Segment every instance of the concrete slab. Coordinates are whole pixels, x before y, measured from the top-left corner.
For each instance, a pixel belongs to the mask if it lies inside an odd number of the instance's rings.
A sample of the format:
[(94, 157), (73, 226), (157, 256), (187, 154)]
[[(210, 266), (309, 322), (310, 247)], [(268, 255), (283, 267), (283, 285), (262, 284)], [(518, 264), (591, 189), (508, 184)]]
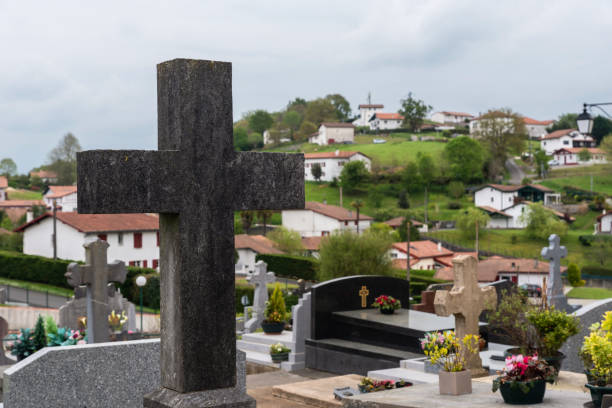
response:
[(362, 377), (358, 375), (352, 374), (349, 375), (333, 377), (282, 385), (273, 387), (273, 395), (277, 397), (282, 398), (300, 403), (322, 408), (336, 408), (342, 406), (340, 401), (335, 400), (333, 394), (334, 389), (348, 386), (356, 388)]
[(434, 374), (426, 373), (422, 371), (405, 368), (398, 368), (381, 370), (377, 370), (368, 372), (368, 377), (380, 380), (389, 380), (398, 381), (402, 380), (416, 384), (438, 384), (438, 375)]

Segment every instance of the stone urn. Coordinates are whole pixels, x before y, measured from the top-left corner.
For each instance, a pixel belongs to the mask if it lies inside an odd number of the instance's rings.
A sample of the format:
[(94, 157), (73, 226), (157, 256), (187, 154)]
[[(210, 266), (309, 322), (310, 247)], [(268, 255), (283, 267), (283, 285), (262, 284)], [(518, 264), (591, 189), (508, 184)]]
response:
[(440, 370), (438, 374), (439, 378), (439, 391), (441, 395), (460, 395), (472, 393), (472, 380), (470, 370), (466, 369), (466, 370), (455, 372), (451, 372)]

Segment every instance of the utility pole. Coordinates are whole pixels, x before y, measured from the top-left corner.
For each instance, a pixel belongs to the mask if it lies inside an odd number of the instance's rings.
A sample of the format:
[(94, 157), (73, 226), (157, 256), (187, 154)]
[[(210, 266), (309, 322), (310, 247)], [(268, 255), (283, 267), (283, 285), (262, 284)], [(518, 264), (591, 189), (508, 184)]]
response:
[(342, 186), (339, 186), (339, 195), (340, 207), (343, 207), (343, 193)]
[(54, 199), (53, 202), (53, 254), (53, 259), (57, 259), (57, 227), (56, 220), (57, 220), (56, 216), (57, 210), (57, 206), (56, 199)]
[(477, 259), (479, 256), (479, 233), (478, 220), (476, 220), (475, 225), (476, 231), (475, 248), (477, 255)]
[(407, 281), (410, 282), (410, 238), (411, 224), (411, 220), (407, 217), (406, 216), (407, 221), (406, 225), (407, 231), (406, 237), (407, 241), (407, 258), (406, 277)]
[(590, 177), (590, 191), (592, 194), (593, 190), (593, 174), (591, 174)]

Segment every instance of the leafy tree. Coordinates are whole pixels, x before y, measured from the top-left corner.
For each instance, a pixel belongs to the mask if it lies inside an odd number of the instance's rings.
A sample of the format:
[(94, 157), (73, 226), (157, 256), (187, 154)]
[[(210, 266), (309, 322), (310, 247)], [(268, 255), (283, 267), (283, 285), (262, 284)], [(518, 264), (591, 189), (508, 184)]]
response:
[(323, 122), (330, 121), (338, 121), (336, 110), (336, 108), (329, 99), (322, 98), (318, 98), (308, 103), (304, 116), (304, 121), (308, 121), (313, 123), (319, 125)]
[(485, 152), (479, 142), (467, 136), (460, 136), (447, 143), (444, 149), (444, 155), (450, 166), (450, 174), (452, 174), (452, 179), (458, 180), (467, 183), (483, 180), (483, 168), (485, 161)]
[(454, 181), (450, 183), (449, 183), (447, 187), (447, 190), (450, 196), (457, 199), (462, 197), (464, 195), (465, 191), (465, 185), (460, 181)]
[(418, 131), (425, 118), (432, 108), (431, 106), (425, 104), (423, 100), (418, 100), (413, 97), (411, 91), (406, 98), (401, 100), (401, 106), (399, 113), (404, 117), (403, 126), (408, 128), (414, 132)]
[(351, 114), (351, 110), (349, 102), (340, 94), (330, 94), (325, 97), (325, 99), (329, 100), (335, 109), (337, 119), (341, 121), (345, 121), (349, 119)]
[(385, 223), (373, 223), (363, 234), (370, 234), (381, 237), (386, 240), (390, 239), (394, 242), (400, 242), (400, 234), (389, 225)]
[(581, 161), (586, 162), (590, 160), (591, 160), (592, 156), (590, 152), (586, 149), (583, 149), (578, 152), (578, 159)]
[(302, 116), (296, 111), (291, 110), (286, 112), (283, 116), (282, 123), (285, 126), (290, 129), (292, 139), (294, 133), (298, 130), (302, 121)]
[(3, 158), (0, 162), (0, 174), (5, 176), (9, 176), (9, 177), (17, 174), (17, 167), (14, 161), (10, 158)]
[(263, 134), (263, 132), (271, 127), (274, 122), (273, 118), (267, 111), (263, 110), (257, 110), (248, 115), (248, 125), (251, 130), (260, 134)]
[(264, 229), (263, 234), (266, 235), (267, 231), (267, 227), (269, 219), (271, 218), (274, 213), (274, 211), (270, 210), (258, 210), (257, 213), (257, 218), (262, 222)]
[(578, 115), (577, 113), (568, 113), (560, 115), (558, 119), (548, 128), (548, 131), (551, 132), (558, 130), (567, 129), (572, 129), (577, 127), (577, 122), (576, 122)]
[(407, 191), (412, 192), (416, 192), (422, 190), (423, 184), (419, 171), (419, 167), (413, 161), (407, 163), (401, 174), (402, 182)]
[(35, 327), (33, 338), (34, 347), (36, 351), (46, 347), (47, 343), (46, 334), (45, 332), (44, 321), (41, 315), (39, 315)]
[(286, 253), (293, 255), (299, 255), (303, 253), (304, 249), (300, 235), (297, 231), (287, 229), (286, 227), (281, 226), (269, 232), (266, 236), (275, 243), (275, 246), (280, 250)]
[(482, 232), (485, 231), (490, 221), (490, 217), (485, 213), (479, 209), (474, 207), (470, 207), (464, 212), (460, 214), (456, 217), (456, 226), (457, 228), (465, 238), (472, 239), (476, 237), (476, 225), (478, 225), (479, 237)]
[(77, 138), (72, 133), (67, 133), (60, 141), (56, 147), (49, 153), (49, 160), (50, 162), (49, 169), (57, 173), (59, 184), (66, 184), (73, 185), (76, 181), (76, 154), (82, 150), (81, 146)]
[(437, 169), (435, 164), (431, 156), (427, 154), (422, 154), (420, 151), (417, 157), (417, 163), (419, 170), (420, 177), (425, 190), (424, 199), (425, 199), (424, 218), (425, 223), (428, 223), (428, 192), (431, 185), (437, 174)]
[(405, 188), (401, 188), (398, 198), (398, 207), (402, 209), (406, 209), (410, 208), (410, 205), (408, 200), (408, 196), (407, 192)]
[(263, 147), (263, 138), (262, 134), (253, 132), (248, 135), (247, 141), (248, 143), (248, 150), (254, 149), (255, 148), (259, 148)]
[(248, 210), (246, 211), (241, 211), (240, 213), (240, 217), (243, 229), (248, 235), (249, 231), (249, 230), (252, 225), (254, 217), (254, 211), (250, 211)]
[(12, 222), (8, 216), (4, 216), (0, 222), (0, 227), (9, 231), (12, 231), (15, 227)]
[(384, 194), (382, 190), (381, 186), (374, 186), (370, 188), (369, 189), (368, 194), (368, 198), (367, 199), (370, 206), (375, 208), (377, 209), (381, 207), (384, 198)]
[(502, 174), (508, 154), (512, 152), (519, 153), (522, 149), (527, 138), (527, 131), (522, 117), (508, 109), (501, 109), (499, 110), (491, 110), (482, 116), (478, 122), (479, 126), (475, 133), (476, 138), (480, 140), (490, 155), (489, 166), (489, 176), (494, 178)]
[[(410, 218), (410, 213), (406, 216), (405, 216), (398, 231), (400, 238), (400, 242), (407, 242), (407, 225)], [(416, 241), (420, 240), (420, 233), (414, 223), (411, 223), (410, 232), (410, 241)]]
[(576, 287), (584, 286), (586, 282), (585, 281), (581, 279), (581, 272), (579, 268), (576, 264), (572, 263), (568, 266), (567, 272), (568, 280), (571, 286)]
[(287, 106), (287, 111), (295, 111), (301, 114), (304, 112), (308, 104), (306, 100), (302, 98), (296, 97), (295, 100), (289, 102)]
[(318, 163), (314, 163), (311, 168), (311, 173), (313, 177), (314, 177), (316, 181), (320, 181), (320, 179), (322, 176), (322, 168), (320, 164)]
[(345, 276), (360, 275), (392, 275), (391, 261), (387, 253), (392, 243), (392, 238), (385, 239), (379, 234), (356, 234), (348, 230), (343, 230), (335, 233), (321, 241), (318, 280), (323, 281)]
[(549, 156), (547, 156), (545, 151), (539, 149), (535, 151), (534, 156), (535, 161), (537, 169), (538, 175), (541, 179), (548, 172), (549, 166), (548, 162), (549, 160)]
[(608, 154), (608, 157), (612, 158), (612, 133), (610, 133), (602, 139), (601, 143), (599, 147), (603, 150)]
[(362, 200), (358, 199), (357, 199), (350, 203), (351, 207), (355, 208), (356, 212), (357, 228), (357, 232), (359, 235), (359, 226), (360, 216), (360, 212), (361, 206), (362, 208), (364, 204)]
[(601, 143), (602, 139), (608, 134), (612, 133), (612, 121), (609, 119), (602, 116), (595, 116), (591, 135), (597, 143)]
[(565, 222), (558, 220), (554, 214), (540, 203), (534, 203), (529, 205), (529, 209), (520, 217), (521, 222), (525, 222), (526, 226), (524, 232), (527, 237), (536, 239), (547, 240), (551, 234), (556, 234), (561, 237), (565, 235), (567, 231), (567, 226)]
[(365, 165), (362, 161), (351, 161), (344, 165), (340, 175), (340, 185), (344, 188), (346, 192), (353, 192), (359, 188), (368, 181), (369, 177), (369, 173)]
[(300, 127), (297, 133), (297, 139), (302, 140), (308, 139), (308, 137), (312, 134), (317, 131), (317, 127), (314, 123), (307, 120), (304, 120), (300, 126)]
[(249, 150), (248, 132), (245, 128), (241, 127), (235, 127), (233, 133), (235, 150), (241, 151), (245, 151)]

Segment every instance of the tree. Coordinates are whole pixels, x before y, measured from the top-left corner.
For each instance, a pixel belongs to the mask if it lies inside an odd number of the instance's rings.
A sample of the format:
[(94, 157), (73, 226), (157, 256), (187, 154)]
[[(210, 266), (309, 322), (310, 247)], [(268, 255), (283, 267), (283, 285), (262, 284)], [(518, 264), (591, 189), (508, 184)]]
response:
[(271, 210), (260, 210), (258, 211), (257, 212), (257, 217), (263, 224), (263, 234), (266, 235), (267, 231), (267, 227), (268, 221), (272, 216), (275, 212)]
[(483, 178), (483, 168), (485, 161), (485, 152), (479, 142), (467, 136), (460, 136), (447, 143), (444, 149), (444, 156), (450, 166), (449, 172), (452, 179), (461, 181), (467, 183), (481, 181)]
[(424, 101), (413, 98), (411, 91), (406, 98), (401, 100), (401, 106), (399, 113), (404, 117), (403, 126), (408, 128), (414, 132), (418, 131), (425, 118), (432, 108), (431, 106), (425, 104)]
[(269, 232), (266, 236), (275, 243), (275, 246), (280, 250), (286, 253), (293, 255), (299, 255), (303, 253), (304, 249), (300, 235), (297, 231), (287, 229), (286, 227), (281, 226)]
[(460, 214), (456, 217), (456, 228), (461, 231), (462, 236), (468, 239), (474, 239), (476, 235), (476, 225), (478, 225), (479, 236), (487, 227), (490, 221), (490, 217), (486, 213), (479, 209), (474, 207), (470, 207), (464, 212)]
[(609, 134), (603, 138), (599, 147), (607, 153), (608, 157), (612, 159), (612, 133), (610, 134)]
[(391, 238), (386, 239), (378, 234), (356, 234), (348, 230), (343, 230), (335, 233), (328, 237), (322, 239), (320, 247), (320, 259), (318, 275), (319, 282), (345, 276), (360, 275), (392, 275), (391, 261), (387, 253), (392, 243)]
[(58, 177), (58, 183), (61, 184), (73, 185), (76, 181), (76, 154), (82, 150), (81, 146), (77, 138), (72, 133), (67, 133), (60, 141), (56, 147), (49, 153), (49, 160), (50, 162), (49, 169), (57, 173)]
[(410, 208), (410, 205), (408, 200), (408, 196), (407, 192), (405, 188), (402, 188), (398, 196), (398, 207), (402, 209), (406, 209)]
[(595, 139), (596, 143), (601, 143), (602, 139), (608, 134), (612, 133), (612, 121), (609, 119), (602, 116), (595, 116), (591, 136)]
[(384, 194), (381, 186), (374, 186), (369, 188), (368, 193), (367, 201), (370, 206), (377, 209), (381, 207), (383, 202), (384, 196)]
[(425, 189), (424, 200), (424, 219), (425, 223), (428, 223), (428, 192), (432, 181), (436, 178), (437, 172), (436, 166), (431, 156), (427, 154), (422, 154), (420, 151), (417, 157), (417, 163), (419, 170), (420, 177), (423, 185)]
[(453, 181), (448, 184), (447, 188), (448, 194), (452, 197), (457, 199), (462, 197), (464, 195), (465, 191), (465, 185), (460, 181)]
[(360, 188), (363, 184), (367, 182), (369, 178), (369, 173), (365, 165), (362, 161), (350, 161), (352, 162), (345, 163), (341, 172), (340, 177), (340, 184), (346, 192), (352, 192)]
[(248, 115), (248, 125), (251, 130), (260, 134), (263, 134), (263, 132), (271, 127), (274, 122), (273, 118), (267, 111), (263, 110), (256, 110)]
[(293, 133), (298, 130), (302, 121), (302, 116), (296, 111), (290, 111), (286, 112), (283, 116), (282, 123), (285, 126), (290, 129), (290, 134), (293, 139)]
[(309, 102), (306, 108), (304, 116), (304, 121), (308, 121), (318, 125), (323, 122), (330, 121), (338, 121), (336, 110), (336, 108), (329, 99), (319, 98)]
[(423, 186), (423, 183), (419, 172), (419, 168), (416, 163), (411, 161), (407, 163), (403, 170), (401, 174), (402, 184), (407, 191), (412, 192), (417, 192), (421, 190)]
[(45, 329), (44, 325), (44, 321), (41, 315), (39, 315), (35, 327), (33, 338), (33, 342), (35, 350), (37, 351), (45, 347), (46, 347), (47, 343)]
[(390, 239), (394, 242), (400, 242), (400, 236), (399, 232), (395, 230), (389, 225), (385, 223), (372, 223), (370, 227), (364, 231), (364, 234), (370, 234), (381, 237), (386, 240)]
[(553, 132), (558, 130), (567, 129), (571, 129), (576, 128), (577, 124), (576, 119), (577, 121), (578, 113), (566, 113), (568, 114), (563, 114), (559, 116), (559, 117), (548, 129), (549, 132)]
[(538, 175), (542, 179), (548, 171), (549, 167), (548, 160), (549, 162), (549, 156), (547, 156), (545, 151), (539, 149), (535, 151), (534, 156), (535, 161), (537, 169)]
[(299, 129), (297, 133), (297, 139), (299, 140), (303, 140), (308, 139), (308, 137), (312, 134), (317, 131), (317, 129), (316, 125), (312, 122), (305, 120), (301, 123), (301, 124)]
[[(407, 228), (408, 220), (412, 218), (409, 213), (407, 216), (405, 216), (398, 231), (400, 238), (400, 242), (407, 242)], [(420, 233), (414, 223), (411, 223), (410, 232), (410, 241), (416, 241), (420, 240)]]
[(234, 140), (234, 144), (235, 150), (240, 151), (245, 151), (249, 150), (248, 133), (246, 128), (240, 127), (234, 127), (233, 136)]
[(586, 162), (590, 161), (592, 157), (591, 153), (585, 148), (585, 149), (580, 150), (578, 153), (578, 157), (579, 161)]
[(565, 235), (567, 231), (567, 227), (566, 223), (560, 220), (548, 209), (540, 203), (534, 203), (529, 205), (528, 210), (523, 213), (520, 218), (520, 221), (526, 224), (526, 228), (524, 230), (525, 235), (530, 238), (535, 239), (547, 240), (551, 234), (556, 234), (561, 237)]
[(14, 161), (10, 158), (3, 158), (0, 162), (0, 174), (9, 177), (17, 174), (17, 167)]
[(359, 234), (359, 228), (360, 212), (361, 206), (362, 208), (364, 204), (362, 200), (358, 199), (357, 199), (352, 202), (351, 203), (351, 207), (355, 208), (356, 210), (357, 230), (357, 234)]
[(240, 217), (243, 229), (247, 235), (249, 232), (249, 230), (252, 225), (254, 217), (254, 211), (246, 210), (248, 211), (241, 211), (240, 213)]
[(330, 94), (325, 97), (325, 99), (329, 100), (335, 109), (337, 119), (341, 121), (345, 121), (349, 119), (351, 114), (351, 110), (349, 102), (340, 94)]
[(311, 168), (311, 173), (312, 175), (315, 179), (318, 182), (322, 176), (322, 168), (320, 164), (318, 163), (314, 163)]
[(495, 178), (503, 173), (505, 162), (510, 152), (520, 153), (524, 147), (524, 143), (527, 138), (527, 131), (522, 117), (508, 109), (501, 109), (499, 110), (490, 110), (479, 119), (477, 128), (475, 132), (475, 137), (481, 141), (488, 152), (490, 156), (488, 173), (490, 177)]

